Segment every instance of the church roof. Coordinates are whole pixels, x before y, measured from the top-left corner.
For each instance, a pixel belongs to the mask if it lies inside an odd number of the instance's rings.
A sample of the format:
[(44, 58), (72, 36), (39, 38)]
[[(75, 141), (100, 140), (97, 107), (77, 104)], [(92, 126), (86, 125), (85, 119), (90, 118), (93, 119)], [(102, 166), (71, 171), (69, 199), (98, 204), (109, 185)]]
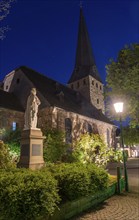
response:
[(80, 10), (80, 17), (79, 21), (78, 38), (77, 44), (76, 55), (75, 66), (72, 74), (70, 79), (69, 79), (68, 83), (72, 83), (73, 82), (89, 75), (93, 76), (96, 79), (101, 82), (102, 82), (99, 75), (95, 62), (91, 45), (87, 28), (83, 14), (83, 11), (81, 7)]
[(23, 112), (24, 110), (17, 99), (17, 97), (12, 93), (6, 92), (0, 89), (0, 108), (4, 108), (13, 110), (17, 111), (21, 111)]
[(113, 123), (101, 112), (101, 111), (97, 109), (84, 98), (80, 93), (75, 91), (60, 83), (41, 74), (27, 67), (21, 67), (16, 70), (17, 74), (19, 69), (21, 70), (20, 73), (22, 72), (32, 83), (33, 85), (37, 90), (43, 96), (46, 101), (47, 102), (44, 102), (46, 106), (43, 105), (43, 107), (52, 106), (58, 107), (64, 109), (64, 110), (76, 113), (95, 119), (111, 124)]

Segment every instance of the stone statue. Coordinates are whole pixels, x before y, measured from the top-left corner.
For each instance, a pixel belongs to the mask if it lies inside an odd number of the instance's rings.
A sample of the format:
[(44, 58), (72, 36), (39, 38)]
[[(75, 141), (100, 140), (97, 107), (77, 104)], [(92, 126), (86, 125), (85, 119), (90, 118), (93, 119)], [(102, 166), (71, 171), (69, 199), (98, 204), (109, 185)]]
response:
[(37, 119), (38, 107), (41, 103), (39, 99), (36, 95), (36, 88), (32, 88), (31, 92), (27, 100), (27, 104), (25, 114), (25, 121), (24, 128), (25, 130), (30, 129), (36, 129), (37, 123)]

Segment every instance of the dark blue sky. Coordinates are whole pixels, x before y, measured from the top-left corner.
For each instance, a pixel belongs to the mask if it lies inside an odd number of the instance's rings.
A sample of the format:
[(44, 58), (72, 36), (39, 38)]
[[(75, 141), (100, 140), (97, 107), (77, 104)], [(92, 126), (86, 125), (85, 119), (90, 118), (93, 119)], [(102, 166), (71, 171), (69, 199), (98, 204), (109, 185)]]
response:
[[(25, 65), (60, 82), (65, 83), (67, 82), (72, 72), (74, 66), (76, 49), (79, 17), (79, 0), (18, 0), (12, 6), (10, 13), (1, 25), (9, 25), (11, 29), (4, 40), (0, 42), (0, 80), (2, 80), (5, 75), (21, 65)], [(86, 22), (97, 66), (101, 77), (104, 83), (106, 76), (105, 65), (109, 63), (110, 58), (116, 58), (119, 50), (123, 48), (125, 45), (133, 43), (139, 43), (139, 0), (87, 0), (83, 2), (83, 9)]]

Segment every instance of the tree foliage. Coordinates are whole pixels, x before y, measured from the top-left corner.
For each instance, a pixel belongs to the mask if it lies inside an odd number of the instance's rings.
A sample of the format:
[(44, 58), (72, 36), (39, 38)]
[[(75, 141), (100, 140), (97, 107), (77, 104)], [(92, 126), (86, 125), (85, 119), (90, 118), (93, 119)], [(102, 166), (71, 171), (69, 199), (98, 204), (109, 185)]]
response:
[(124, 143), (129, 146), (133, 146), (134, 145), (139, 144), (139, 127), (131, 128), (133, 127), (126, 126), (128, 127), (124, 127), (123, 131)]
[[(7, 17), (7, 16), (10, 12), (11, 5), (14, 1), (15, 3), (15, 0), (4, 0), (0, 1), (0, 22)], [(0, 25), (0, 40), (3, 40), (5, 38), (5, 34), (9, 29), (9, 27), (8, 26), (4, 26), (4, 27)]]
[(51, 162), (53, 163), (65, 161), (67, 157), (68, 149), (69, 146), (65, 143), (65, 134), (63, 132), (56, 129), (48, 129), (43, 132), (43, 133), (45, 136), (46, 137), (44, 141), (44, 158), (45, 162)]
[(135, 126), (135, 125), (139, 125), (139, 44), (133, 44), (129, 46), (127, 46), (119, 52), (116, 61), (112, 60), (109, 62), (111, 63), (106, 66), (107, 74), (107, 79), (106, 77), (107, 86), (106, 84), (107, 109), (110, 117), (114, 117), (115, 114), (112, 105), (112, 103), (122, 100), (124, 103), (124, 117), (129, 116), (131, 124)]
[(1, 141), (0, 142), (0, 169), (6, 169), (7, 168), (12, 167), (16, 164), (12, 163), (12, 161), (10, 153), (8, 146)]

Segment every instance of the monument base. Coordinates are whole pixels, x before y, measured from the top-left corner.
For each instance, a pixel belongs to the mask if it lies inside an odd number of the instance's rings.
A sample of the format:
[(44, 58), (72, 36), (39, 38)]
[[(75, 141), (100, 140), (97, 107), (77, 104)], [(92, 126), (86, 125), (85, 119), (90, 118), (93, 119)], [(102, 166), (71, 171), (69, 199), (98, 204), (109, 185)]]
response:
[(22, 132), (21, 139), (21, 151), (19, 163), (18, 162), (17, 167), (21, 167), (28, 168), (35, 170), (35, 169), (39, 169), (44, 166), (43, 151), (43, 140), (44, 138), (40, 129), (31, 129), (27, 130), (23, 130)]

